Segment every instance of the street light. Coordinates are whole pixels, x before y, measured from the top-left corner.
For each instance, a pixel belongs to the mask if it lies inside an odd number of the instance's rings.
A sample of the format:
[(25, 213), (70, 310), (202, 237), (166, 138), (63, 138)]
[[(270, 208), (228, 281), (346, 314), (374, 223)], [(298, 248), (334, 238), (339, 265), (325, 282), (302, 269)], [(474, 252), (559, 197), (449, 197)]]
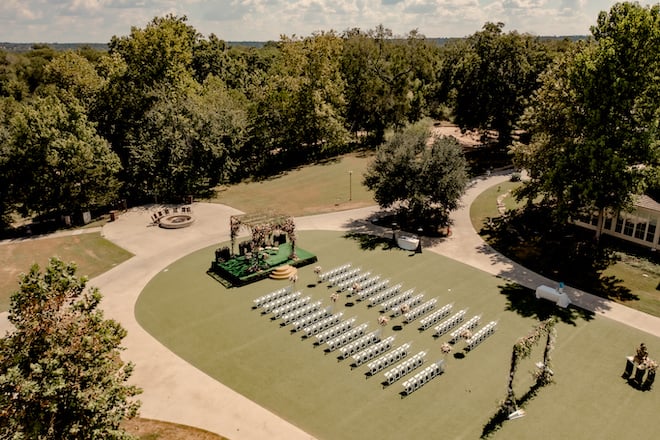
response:
[(349, 172), (349, 201), (352, 201), (352, 174), (353, 174), (352, 170), (350, 171)]

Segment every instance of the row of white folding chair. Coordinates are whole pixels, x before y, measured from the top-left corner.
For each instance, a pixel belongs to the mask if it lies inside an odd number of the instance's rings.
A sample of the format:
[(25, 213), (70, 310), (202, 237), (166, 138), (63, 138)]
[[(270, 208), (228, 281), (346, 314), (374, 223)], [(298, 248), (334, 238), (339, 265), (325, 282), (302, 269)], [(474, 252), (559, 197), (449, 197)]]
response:
[[(370, 306), (378, 305), (384, 301), (391, 298), (399, 293), (402, 286), (403, 285), (399, 283), (369, 298)], [(409, 289), (410, 291), (415, 289)]]
[(403, 313), (403, 311), (406, 307), (409, 311), (414, 307), (422, 303), (424, 297), (424, 293), (421, 293), (414, 296), (400, 305), (395, 306), (390, 309), (390, 314), (394, 317), (398, 316)]
[(356, 284), (359, 284), (369, 279), (371, 272), (362, 272), (339, 283), (337, 283), (335, 287), (337, 291), (343, 291)]
[(362, 289), (357, 292), (357, 296), (359, 300), (363, 300), (376, 293), (384, 289), (386, 289), (389, 284), (390, 280), (386, 278), (386, 280), (381, 281), (374, 285), (365, 289)]
[(329, 306), (324, 309), (318, 309), (293, 321), (292, 325), (295, 332), (299, 331), (307, 327), (312, 324), (317, 322), (331, 315), (333, 307)]
[(307, 337), (310, 337), (339, 323), (343, 317), (344, 313), (343, 312), (339, 312), (312, 324), (308, 326), (303, 329)]
[(434, 335), (441, 336), (446, 333), (464, 320), (467, 310), (468, 309), (462, 309), (435, 327), (434, 328)]
[(288, 286), (281, 288), (267, 294), (261, 296), (253, 300), (255, 307), (259, 307), (269, 302), (286, 295), (292, 292), (293, 286), (289, 284)]
[(466, 342), (467, 343), (466, 348), (467, 351), (471, 351), (473, 349), (482, 342), (488, 337), (494, 333), (496, 329), (497, 323), (496, 321), (491, 321), (485, 326), (476, 332), (472, 337), (467, 339)]
[(334, 338), (351, 329), (357, 318), (355, 317), (342, 321), (342, 322), (332, 327), (327, 329), (316, 335), (316, 340), (318, 344), (321, 344), (333, 338)]
[(408, 395), (420, 388), (431, 380), (439, 375), (444, 371), (444, 360), (438, 360), (425, 368), (406, 381), (404, 381), (402, 385), (407, 396)]
[(347, 344), (339, 349), (342, 358), (346, 358), (380, 341), (381, 330), (379, 329), (371, 332), (359, 338), (354, 341)]
[(351, 329), (346, 332), (341, 334), (336, 337), (331, 339), (326, 342), (327, 347), (329, 351), (333, 351), (355, 340), (364, 335), (364, 334), (368, 326), (367, 322), (356, 327)]
[(384, 302), (380, 303), (380, 311), (385, 312), (390, 309), (401, 304), (411, 297), (414, 292), (414, 289), (409, 289), (402, 293), (401, 293), (394, 297)]
[(277, 318), (279, 318), (284, 315), (290, 312), (298, 309), (303, 307), (311, 301), (311, 296), (306, 296), (308, 297), (301, 298), (293, 302), (284, 305), (276, 309), (272, 310), (272, 314)]
[(436, 306), (437, 302), (437, 298), (433, 298), (414, 308), (408, 312), (404, 314), (404, 323), (410, 323), (414, 321), (418, 318), (431, 310)]
[(262, 309), (265, 313), (269, 313), (273, 310), (282, 306), (286, 304), (294, 301), (301, 297), (302, 293), (301, 291), (295, 291), (297, 292), (290, 293), (262, 305)]
[(450, 343), (455, 343), (462, 337), (461, 334), (466, 330), (471, 330), (475, 328), (479, 325), (479, 320), (480, 322), (481, 315), (475, 315), (457, 329), (450, 333)]
[(417, 368), (423, 364), (425, 360), (426, 354), (425, 350), (420, 352), (414, 355), (414, 356), (398, 365), (395, 366), (386, 372), (385, 371), (384, 375), (387, 380), (388, 385), (390, 385)]
[(381, 277), (380, 275), (377, 275), (355, 283), (346, 289), (349, 293), (353, 293), (354, 291), (358, 291), (369, 288), (375, 285), (380, 281)]
[(382, 354), (390, 349), (396, 337), (392, 335), (381, 341), (353, 355), (352, 357), (354, 361), (355, 365), (359, 366), (368, 361)]
[(361, 268), (353, 268), (343, 273), (339, 274), (327, 279), (327, 283), (331, 286), (352, 278), (356, 276), (361, 272)]
[(371, 362), (367, 366), (371, 375), (373, 375), (385, 368), (399, 361), (407, 356), (411, 346), (411, 342), (408, 342), (387, 353)]
[(421, 328), (425, 330), (442, 319), (449, 315), (453, 307), (453, 303), (449, 303), (444, 306), (438, 310), (426, 316), (420, 320)]
[(322, 302), (317, 300), (316, 302), (304, 305), (304, 306), (287, 313), (281, 316), (283, 323), (287, 325), (303, 317), (311, 314), (317, 311), (321, 308)]
[(321, 281), (325, 281), (325, 280), (334, 276), (345, 272), (351, 268), (352, 267), (351, 263), (347, 263), (342, 265), (341, 265), (325, 272), (319, 274), (319, 280)]

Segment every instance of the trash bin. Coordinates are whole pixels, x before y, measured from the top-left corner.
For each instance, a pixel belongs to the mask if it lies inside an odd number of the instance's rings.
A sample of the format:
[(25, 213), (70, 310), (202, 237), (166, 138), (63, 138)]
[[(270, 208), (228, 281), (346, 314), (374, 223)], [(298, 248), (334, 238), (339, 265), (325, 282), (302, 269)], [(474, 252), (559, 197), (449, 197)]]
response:
[(116, 221), (116, 220), (118, 216), (118, 211), (114, 210), (111, 210), (110, 213), (110, 221)]

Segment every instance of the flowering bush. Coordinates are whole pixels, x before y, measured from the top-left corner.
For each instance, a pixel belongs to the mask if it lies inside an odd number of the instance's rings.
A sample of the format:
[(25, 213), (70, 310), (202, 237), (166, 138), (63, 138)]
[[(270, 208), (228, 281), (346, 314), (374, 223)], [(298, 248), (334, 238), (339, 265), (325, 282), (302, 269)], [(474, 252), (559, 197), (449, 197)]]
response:
[(473, 335), (473, 333), (468, 329), (466, 329), (461, 332), (460, 337), (464, 339), (470, 339)]
[(645, 362), (644, 363), (644, 368), (648, 370), (650, 372), (654, 372), (656, 371), (658, 367), (658, 363), (654, 360), (647, 357)]
[(636, 352), (636, 354), (634, 357), (635, 364), (636, 363), (640, 365), (644, 364), (648, 357), (648, 351), (644, 343), (641, 343), (639, 347)]

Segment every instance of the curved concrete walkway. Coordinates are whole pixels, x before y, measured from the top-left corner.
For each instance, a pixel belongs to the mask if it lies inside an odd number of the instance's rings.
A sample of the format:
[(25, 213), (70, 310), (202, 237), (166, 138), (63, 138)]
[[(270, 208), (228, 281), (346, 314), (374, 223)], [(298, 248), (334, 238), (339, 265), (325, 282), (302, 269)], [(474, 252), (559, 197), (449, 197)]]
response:
[[(149, 280), (176, 260), (194, 251), (229, 239), (228, 229), (229, 217), (240, 212), (219, 204), (196, 203), (192, 209), (197, 221), (192, 227), (178, 230), (165, 230), (149, 225), (150, 210), (144, 208), (131, 210), (103, 228), (102, 233), (108, 239), (135, 254), (133, 258), (90, 281), (89, 285), (98, 287), (104, 296), (102, 304), (107, 316), (120, 321), (129, 333), (124, 342), (124, 358), (137, 364), (132, 381), (143, 388), (141, 416), (194, 426), (221, 434), (233, 440), (288, 439), (311, 439), (310, 435), (201, 372), (167, 349), (139, 326), (134, 315), (134, 305), (140, 293)], [(514, 263), (484, 243), (471, 225), (468, 208), (478, 194), (488, 187), (506, 180), (508, 176), (503, 175), (475, 181), (462, 200), (463, 206), (453, 214), (452, 235), (446, 239), (424, 240), (425, 250), (444, 255), (503, 278), (531, 287), (541, 284), (556, 285), (555, 281), (546, 279)], [(567, 291), (574, 304), (660, 337), (660, 319), (568, 287)], [(368, 219), (378, 214), (378, 206), (354, 210), (297, 218), (296, 225), (299, 230), (346, 230), (387, 233), (386, 229), (373, 225)], [(0, 333), (7, 329), (6, 312), (0, 315)]]

